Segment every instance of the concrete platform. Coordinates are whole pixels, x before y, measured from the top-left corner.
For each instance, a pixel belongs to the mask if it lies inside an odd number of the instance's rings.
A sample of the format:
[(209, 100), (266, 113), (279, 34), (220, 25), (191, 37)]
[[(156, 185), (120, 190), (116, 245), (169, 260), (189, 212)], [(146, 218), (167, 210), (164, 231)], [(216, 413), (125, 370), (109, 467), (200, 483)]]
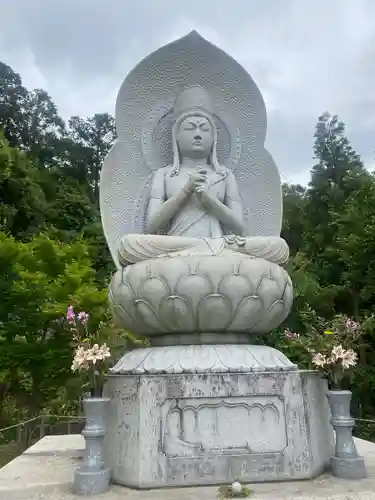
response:
[[(79, 434), (68, 436), (49, 436), (44, 438), (0, 470), (0, 500), (71, 500), (81, 498), (74, 495), (70, 492), (74, 469), (78, 466), (82, 458), (84, 444), (83, 439)], [(365, 457), (368, 473), (368, 478), (361, 481), (347, 481), (336, 479), (328, 475), (324, 475), (311, 481), (259, 484), (251, 485), (252, 494), (250, 499), (257, 500), (277, 499), (290, 500), (370, 500), (375, 499), (375, 443), (356, 439), (356, 443), (359, 453)], [(217, 500), (218, 487), (209, 487), (144, 491), (137, 491), (113, 485), (110, 492), (94, 498), (102, 500)]]

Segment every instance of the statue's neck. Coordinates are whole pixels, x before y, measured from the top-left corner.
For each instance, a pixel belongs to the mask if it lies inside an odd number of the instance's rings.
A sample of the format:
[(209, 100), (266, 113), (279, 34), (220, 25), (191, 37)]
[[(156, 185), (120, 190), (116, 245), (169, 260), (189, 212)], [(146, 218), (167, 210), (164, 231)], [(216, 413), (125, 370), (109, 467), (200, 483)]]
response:
[(180, 165), (186, 168), (190, 169), (194, 169), (198, 167), (210, 166), (208, 163), (207, 158), (203, 159), (182, 157), (180, 160)]

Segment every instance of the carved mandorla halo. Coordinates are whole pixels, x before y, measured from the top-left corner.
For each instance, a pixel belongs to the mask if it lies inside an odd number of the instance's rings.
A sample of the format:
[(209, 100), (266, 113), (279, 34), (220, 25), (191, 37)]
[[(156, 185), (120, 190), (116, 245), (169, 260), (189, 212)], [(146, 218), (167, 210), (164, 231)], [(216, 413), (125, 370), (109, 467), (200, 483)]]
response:
[(100, 183), (100, 207), (104, 232), (115, 264), (119, 267), (117, 253), (119, 240), (124, 234), (143, 233), (152, 171), (167, 165), (172, 157), (171, 144), (172, 106), (179, 92), (188, 86), (199, 85), (209, 91), (215, 104), (215, 118), (218, 128), (218, 161), (234, 171), (240, 191), (244, 209), (244, 216), (250, 236), (279, 236), (282, 222), (282, 197), (280, 176), (274, 161), (264, 147), (266, 132), (266, 110), (260, 91), (246, 70), (230, 56), (193, 31), (186, 36), (160, 48), (141, 61), (126, 77), (118, 93), (115, 116), (118, 139), (109, 152), (102, 168)]

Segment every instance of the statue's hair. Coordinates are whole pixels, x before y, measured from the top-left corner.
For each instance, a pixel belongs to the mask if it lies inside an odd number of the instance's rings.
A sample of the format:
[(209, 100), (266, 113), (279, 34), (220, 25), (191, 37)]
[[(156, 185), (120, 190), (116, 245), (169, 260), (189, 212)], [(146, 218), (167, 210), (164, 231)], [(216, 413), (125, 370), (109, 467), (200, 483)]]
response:
[(177, 134), (181, 124), (186, 118), (194, 116), (198, 116), (206, 118), (209, 122), (211, 126), (213, 135), (213, 143), (211, 151), (209, 155), (208, 160), (209, 164), (213, 167), (215, 171), (221, 175), (225, 175), (225, 171), (220, 166), (217, 157), (217, 128), (212, 115), (200, 109), (192, 110), (182, 113), (176, 120), (173, 126), (172, 131), (172, 144), (173, 158), (172, 171), (171, 176), (178, 175), (180, 170), (180, 153), (178, 147), (177, 138)]

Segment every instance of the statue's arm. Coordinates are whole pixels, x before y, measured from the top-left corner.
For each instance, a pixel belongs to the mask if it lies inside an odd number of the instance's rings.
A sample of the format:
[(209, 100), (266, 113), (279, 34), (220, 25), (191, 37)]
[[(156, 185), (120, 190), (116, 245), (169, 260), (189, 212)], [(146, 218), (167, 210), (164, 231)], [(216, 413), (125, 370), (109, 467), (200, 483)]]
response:
[(241, 200), (234, 175), (230, 172), (227, 177), (226, 182), (225, 203), (223, 203), (216, 198), (212, 197), (208, 192), (201, 192), (201, 199), (204, 206), (224, 225), (233, 232), (233, 234), (244, 236), (246, 231), (243, 222), (243, 212)]
[(241, 229), (241, 235), (245, 236), (247, 231), (243, 219), (243, 207), (241, 197), (238, 188), (237, 182), (233, 173), (231, 171), (228, 175), (225, 196), (225, 204), (231, 211), (237, 223)]
[(153, 176), (147, 215), (147, 232), (150, 234), (156, 234), (165, 227), (168, 223), (180, 210), (187, 200), (191, 193), (189, 191), (187, 187), (182, 188), (177, 194), (166, 200), (165, 185), (164, 174), (163, 170), (158, 170)]

